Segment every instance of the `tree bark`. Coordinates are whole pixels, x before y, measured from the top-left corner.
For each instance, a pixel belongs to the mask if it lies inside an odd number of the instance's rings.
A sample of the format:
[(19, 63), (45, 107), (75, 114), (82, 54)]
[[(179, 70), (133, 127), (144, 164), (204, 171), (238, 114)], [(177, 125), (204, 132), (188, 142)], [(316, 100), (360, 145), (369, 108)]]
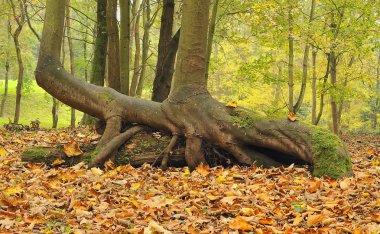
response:
[(288, 14), (289, 31), (288, 36), (288, 51), (289, 49), (288, 56), (288, 85), (289, 89), (288, 100), (288, 105), (289, 113), (294, 113), (294, 78), (293, 80), (294, 72), (294, 30), (293, 7), (289, 5)]
[(137, 86), (136, 95), (137, 97), (141, 97), (144, 83), (147, 63), (150, 44), (149, 38), (150, 28), (152, 24), (151, 20), (151, 16), (150, 1), (148, 0), (144, 0), (143, 3), (143, 14), (142, 12), (143, 17), (143, 21), (144, 29), (143, 37), (142, 56), (142, 60), (140, 76), (139, 81)]
[(206, 56), (206, 80), (208, 80), (209, 73), (209, 69), (211, 54), (212, 50), (213, 40), (215, 32), (216, 22), (216, 18), (219, 5), (219, 0), (213, 0), (213, 4), (212, 13), (209, 26), (208, 33), (207, 43)]
[[(69, 54), (70, 68), (70, 72), (73, 77), (75, 77), (75, 71), (74, 56), (74, 52), (71, 33), (71, 21), (70, 19), (71, 17), (69, 3), (70, 5), (70, 0), (66, 0), (66, 28), (68, 44)], [(71, 108), (71, 128), (75, 128), (76, 122), (76, 118), (75, 109), (73, 108)]]
[(97, 0), (97, 17), (96, 34), (95, 45), (94, 56), (92, 66), (92, 71), (90, 81), (90, 83), (100, 86), (104, 86), (105, 70), (106, 63), (107, 45), (107, 36), (106, 11), (107, 1), (101, 0)]
[[(352, 174), (351, 162), (345, 148), (336, 135), (323, 130), (317, 127), (311, 128), (299, 122), (291, 122), (285, 119), (268, 121), (265, 117), (261, 118), (252, 111), (241, 107), (230, 108), (212, 98), (206, 88), (207, 83), (205, 79), (205, 54), (207, 43), (207, 25), (209, 6), (209, 1), (201, 0), (185, 0), (182, 24), (183, 35), (180, 40), (178, 59), (172, 90), (168, 98), (162, 104), (142, 99), (130, 97), (117, 92), (113, 89), (96, 86), (74, 78), (64, 70), (59, 62), (59, 54), (64, 15), (61, 11), (64, 5), (61, 1), (47, 0), (46, 9), (46, 17), (43, 31), (40, 52), (36, 72), (36, 79), (39, 85), (63, 102), (77, 109), (102, 119), (106, 122), (106, 128), (98, 146), (98, 150), (102, 151), (102, 145), (110, 152), (110, 145), (104, 145), (109, 142), (114, 142), (125, 134), (120, 133), (121, 122), (130, 123), (136, 123), (171, 132), (173, 136), (185, 136), (186, 142), (185, 158), (192, 170), (199, 162), (203, 162), (205, 157), (200, 146), (204, 141), (222, 148), (231, 153), (240, 163), (249, 165), (255, 162), (264, 166), (280, 165), (283, 159), (298, 159), (313, 165), (313, 175), (318, 176), (326, 175), (335, 178)], [(103, 157), (101, 161), (95, 166), (100, 166), (107, 157)], [(113, 144), (115, 151), (118, 145)], [(97, 163), (98, 157), (92, 160)]]
[(312, 92), (312, 124), (316, 125), (317, 121), (317, 112), (316, 114), (317, 106), (317, 79), (316, 68), (317, 54), (317, 50), (314, 48), (313, 47), (312, 54), (312, 82), (311, 86)]
[[(164, 0), (162, 13), (161, 18), (161, 24), (159, 41), (158, 48), (158, 56), (157, 60), (155, 77), (153, 85), (152, 101), (162, 102), (168, 97), (170, 90), (174, 67), (175, 56), (176, 52), (175, 51), (174, 56), (169, 57), (170, 47), (170, 43), (172, 39), (173, 18), (174, 12), (174, 0)], [(164, 65), (167, 64), (167, 66)]]
[(107, 68), (108, 74), (108, 86), (120, 92), (121, 88), (120, 79), (120, 71), (119, 36), (117, 21), (116, 17), (117, 11), (117, 0), (107, 0), (106, 21), (107, 26), (108, 46), (108, 70)]
[(300, 92), (296, 103), (293, 109), (295, 114), (296, 113), (297, 113), (302, 105), (306, 89), (307, 80), (308, 72), (308, 64), (309, 56), (310, 44), (309, 44), (311, 33), (311, 26), (312, 22), (314, 19), (315, 10), (316, 6), (316, 0), (312, 0), (310, 12), (309, 23), (308, 21), (307, 38), (305, 44), (304, 54), (303, 61), (303, 67), (302, 80)]
[(120, 6), (120, 77), (121, 89), (121, 93), (129, 95), (129, 82), (130, 48), (130, 9), (130, 0), (119, 0)]
[[(8, 48), (7, 47), (5, 54), (5, 68), (4, 87), (4, 92), (2, 98), (0, 110), (0, 117), (3, 117), (4, 115), (5, 104), (8, 96), (8, 86), (9, 76), (10, 58), (10, 52)], [(7, 18), (7, 29), (8, 27), (7, 36), (7, 44), (10, 44), (11, 37), (12, 31), (11, 33), (11, 28), (10, 17), (8, 13)]]
[(139, 0), (137, 0), (137, 4), (138, 4), (136, 7), (140, 6), (138, 12), (136, 13), (135, 20), (134, 30), (135, 48), (134, 68), (130, 89), (130, 96), (135, 96), (136, 94), (138, 81), (140, 70), (140, 45), (141, 47), (140, 38), (140, 17), (143, 4), (140, 4)]

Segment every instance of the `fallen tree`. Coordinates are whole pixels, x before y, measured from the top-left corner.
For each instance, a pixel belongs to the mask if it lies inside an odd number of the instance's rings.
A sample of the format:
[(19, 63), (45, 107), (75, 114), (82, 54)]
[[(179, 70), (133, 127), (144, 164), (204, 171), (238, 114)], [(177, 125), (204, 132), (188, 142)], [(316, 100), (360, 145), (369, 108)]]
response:
[(205, 58), (208, 16), (210, 1), (206, 0), (184, 0), (183, 14), (179, 47), (174, 79), (169, 97), (162, 103), (135, 98), (124, 95), (110, 88), (106, 88), (93, 85), (72, 77), (62, 66), (59, 60), (65, 13), (64, 1), (47, 0), (46, 12), (39, 57), (35, 73), (38, 84), (53, 96), (65, 104), (105, 121), (106, 125), (103, 135), (98, 145), (90, 166), (101, 166), (109, 159), (122, 143), (139, 130), (134, 127), (123, 133), (121, 131), (124, 124), (135, 123), (170, 132), (173, 138), (163, 153), (162, 166), (167, 167), (165, 162), (170, 156), (171, 148), (175, 145), (179, 135), (185, 138), (185, 157), (187, 165), (193, 170), (199, 163), (207, 163), (202, 147), (203, 141), (213, 144), (229, 152), (236, 160), (242, 164), (250, 165), (255, 162), (260, 165), (268, 167), (281, 165), (283, 159), (300, 160), (313, 166), (312, 172), (314, 176), (321, 176), (325, 175), (335, 178), (350, 175), (352, 171), (350, 158), (342, 142), (334, 134), (317, 127), (311, 127), (299, 122), (291, 122), (286, 119), (282, 120), (270, 120), (242, 107), (228, 107), (212, 98), (207, 89), (207, 82), (205, 76)]

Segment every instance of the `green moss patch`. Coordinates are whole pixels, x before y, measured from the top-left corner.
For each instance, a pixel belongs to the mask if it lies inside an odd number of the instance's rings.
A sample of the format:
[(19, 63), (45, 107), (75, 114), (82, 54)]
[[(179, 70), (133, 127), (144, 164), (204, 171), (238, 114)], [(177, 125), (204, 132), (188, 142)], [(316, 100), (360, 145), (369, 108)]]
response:
[(312, 132), (311, 137), (313, 160), (313, 175), (317, 177), (328, 176), (334, 179), (352, 175), (352, 165), (350, 157), (347, 151), (346, 151), (344, 143), (340, 140), (338, 136), (325, 129), (318, 127), (313, 126), (311, 129)]
[(248, 128), (252, 126), (256, 121), (265, 119), (265, 116), (262, 116), (248, 109), (242, 108), (234, 108), (231, 112), (230, 116), (232, 116), (230, 118), (234, 126), (236, 126), (240, 128)]

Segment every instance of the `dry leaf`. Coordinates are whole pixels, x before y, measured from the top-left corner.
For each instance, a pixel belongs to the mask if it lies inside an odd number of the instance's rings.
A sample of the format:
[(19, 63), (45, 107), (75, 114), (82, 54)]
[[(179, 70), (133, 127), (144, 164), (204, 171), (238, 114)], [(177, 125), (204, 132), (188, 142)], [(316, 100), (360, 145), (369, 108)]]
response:
[(229, 228), (236, 230), (245, 231), (249, 231), (253, 230), (253, 226), (250, 224), (244, 219), (240, 216), (238, 216), (229, 224)]
[(64, 163), (66, 161), (60, 158), (58, 158), (56, 159), (52, 162), (51, 166), (58, 166)]
[(295, 113), (291, 112), (289, 112), (287, 118), (288, 116), (288, 120), (292, 122), (294, 122), (298, 120), (298, 118)]
[(2, 147), (0, 147), (0, 157), (3, 157), (7, 155), (7, 154), (6, 150)]
[(347, 178), (343, 180), (339, 183), (340, 188), (344, 190), (347, 190), (350, 186), (350, 180), (351, 179)]
[(322, 223), (322, 222), (324, 219), (325, 218), (321, 215), (309, 215), (307, 219), (307, 226), (310, 227), (317, 226)]
[(196, 171), (203, 176), (208, 176), (206, 175), (210, 174), (210, 170), (209, 165), (201, 163), (202, 164), (200, 164), (196, 167)]
[(71, 139), (70, 143), (64, 145), (64, 146), (63, 150), (65, 154), (69, 157), (73, 157), (82, 155), (83, 153), (79, 147), (79, 146), (75, 140), (73, 139)]

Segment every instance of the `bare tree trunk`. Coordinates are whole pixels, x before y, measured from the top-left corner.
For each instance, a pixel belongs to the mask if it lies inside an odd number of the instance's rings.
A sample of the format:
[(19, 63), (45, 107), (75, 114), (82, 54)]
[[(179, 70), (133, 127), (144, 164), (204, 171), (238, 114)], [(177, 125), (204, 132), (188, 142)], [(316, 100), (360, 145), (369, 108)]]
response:
[(317, 50), (314, 48), (313, 47), (312, 54), (312, 82), (311, 86), (312, 92), (312, 124), (316, 124), (317, 116), (316, 109), (317, 111), (317, 79), (316, 68), (317, 54)]
[(130, 15), (130, 0), (119, 0), (120, 6), (120, 77), (121, 89), (121, 93), (129, 95), (129, 86), (130, 52)]
[(19, 36), (25, 22), (25, 14), (24, 10), (23, 1), (19, 0), (18, 0), (19, 6), (19, 13), (16, 12), (16, 7), (13, 0), (10, 0), (11, 5), (14, 17), (15, 20), (18, 26), (15, 31), (12, 35), (13, 38), (16, 51), (17, 58), (18, 64), (18, 74), (16, 92), (16, 105), (14, 119), (14, 123), (18, 125), (20, 114), (21, 100), (22, 92), (23, 80), (24, 66), (22, 57), (21, 52), (21, 46), (19, 42)]
[(168, 96), (170, 92), (172, 78), (173, 76), (174, 65), (175, 59), (175, 55), (178, 47), (172, 52), (172, 56), (168, 56), (172, 50), (171, 51), (172, 32), (173, 26), (174, 4), (174, 0), (164, 0), (163, 10), (161, 17), (161, 24), (159, 41), (158, 48), (158, 56), (157, 60), (155, 77), (153, 85), (153, 89), (152, 98), (153, 101), (161, 102), (165, 100)]
[(377, 70), (376, 75), (376, 79), (375, 96), (376, 94), (375, 104), (373, 110), (372, 128), (375, 130), (376, 130), (378, 123), (377, 119), (378, 117), (378, 113), (380, 109), (380, 54), (379, 52), (378, 59)]
[(217, 12), (219, 4), (219, 0), (213, 0), (213, 6), (212, 13), (209, 26), (208, 33), (207, 45), (206, 52), (206, 80), (208, 80), (209, 72), (209, 68), (211, 55), (213, 42), (214, 34), (215, 34), (216, 20)]
[(140, 70), (140, 45), (141, 47), (140, 38), (140, 17), (143, 4), (140, 4), (140, 6), (138, 12), (135, 17), (134, 35), (135, 43), (135, 51), (134, 66), (134, 70), (130, 88), (130, 96), (135, 96), (136, 94), (138, 81)]
[(302, 82), (299, 96), (297, 101), (293, 109), (295, 114), (298, 112), (302, 104), (304, 97), (306, 89), (308, 70), (309, 51), (310, 49), (309, 39), (311, 32), (311, 24), (314, 18), (314, 16), (316, 5), (316, 0), (312, 0), (312, 4), (311, 5), (309, 23), (308, 21), (307, 38), (305, 44), (304, 54), (303, 61), (303, 67)]
[(117, 0), (107, 0), (107, 10), (106, 14), (107, 22), (108, 47), (108, 65), (107, 69), (108, 75), (108, 86), (120, 92), (121, 88), (120, 79), (120, 71), (119, 36), (117, 21), (116, 17), (117, 11)]
[(328, 54), (327, 59), (327, 64), (326, 73), (323, 79), (322, 89), (321, 91), (320, 102), (319, 111), (316, 120), (316, 122), (312, 124), (317, 125), (318, 125), (319, 122), (322, 116), (324, 108), (324, 98), (326, 90), (325, 91), (327, 82), (330, 72), (330, 65), (331, 61), (330, 58), (330, 54)]
[[(75, 77), (75, 72), (74, 57), (74, 53), (71, 34), (71, 23), (70, 16), (71, 18), (69, 3), (70, 5), (70, 0), (66, 0), (66, 27), (68, 43), (69, 54), (70, 64), (70, 72), (73, 77)], [(71, 108), (71, 128), (75, 128), (76, 123), (76, 119), (75, 110), (74, 108)]]
[(294, 30), (293, 7), (289, 5), (288, 14), (288, 22), (289, 26), (288, 39), (288, 50), (289, 48), (288, 57), (288, 85), (289, 89), (288, 100), (288, 105), (289, 113), (294, 113), (294, 78), (293, 80), (294, 72)]
[[(8, 96), (8, 86), (9, 76), (10, 58), (10, 52), (8, 48), (6, 48), (5, 61), (5, 68), (4, 87), (4, 92), (2, 98), (0, 110), (0, 117), (3, 117), (4, 115), (5, 104)], [(8, 28), (7, 39), (7, 44), (10, 44), (11, 37), (12, 31), (11, 33), (11, 28), (10, 17), (8, 13), (7, 18), (7, 24)]]

